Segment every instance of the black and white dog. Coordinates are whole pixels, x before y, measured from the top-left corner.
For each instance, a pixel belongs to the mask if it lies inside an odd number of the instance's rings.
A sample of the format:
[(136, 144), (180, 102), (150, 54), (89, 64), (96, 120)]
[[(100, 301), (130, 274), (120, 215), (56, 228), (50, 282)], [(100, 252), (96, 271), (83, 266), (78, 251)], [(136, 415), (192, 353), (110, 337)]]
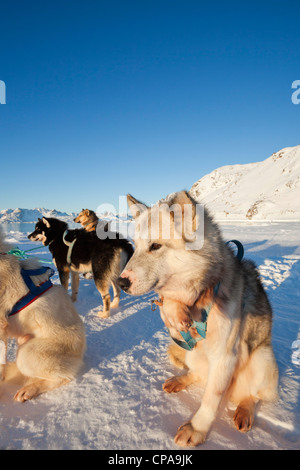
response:
[[(76, 301), (78, 292), (79, 282), (79, 273), (83, 273), (92, 272), (96, 286), (101, 295), (103, 302), (103, 311), (99, 311), (99, 316), (106, 319), (110, 314), (110, 308), (114, 308), (118, 307), (120, 298), (120, 289), (116, 281), (133, 253), (133, 246), (127, 239), (121, 238), (118, 233), (114, 238), (107, 238), (103, 240), (97, 237), (96, 232), (88, 232), (83, 229), (68, 230), (67, 223), (55, 218), (43, 218), (36, 223), (35, 230), (27, 237), (32, 241), (40, 241), (46, 246), (48, 246), (59, 274), (61, 284), (68, 290), (69, 276), (71, 271), (72, 300)], [(109, 292), (110, 284), (113, 288), (114, 297), (112, 303)]]

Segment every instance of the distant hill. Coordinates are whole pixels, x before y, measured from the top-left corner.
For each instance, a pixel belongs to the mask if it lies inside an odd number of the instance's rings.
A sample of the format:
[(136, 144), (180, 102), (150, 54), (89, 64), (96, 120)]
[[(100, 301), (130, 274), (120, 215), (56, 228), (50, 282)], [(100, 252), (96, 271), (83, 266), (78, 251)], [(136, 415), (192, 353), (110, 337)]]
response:
[(53, 217), (58, 218), (67, 222), (71, 222), (76, 217), (76, 213), (67, 213), (58, 211), (54, 209), (49, 210), (44, 208), (28, 209), (16, 208), (18, 209), (8, 209), (0, 210), (0, 223), (12, 223), (37, 222), (38, 218), (47, 217)]
[(300, 220), (300, 145), (298, 146), (285, 148), (273, 154), (263, 162), (220, 167), (196, 182), (190, 190), (191, 195), (198, 201), (206, 205), (216, 220), (290, 220)]

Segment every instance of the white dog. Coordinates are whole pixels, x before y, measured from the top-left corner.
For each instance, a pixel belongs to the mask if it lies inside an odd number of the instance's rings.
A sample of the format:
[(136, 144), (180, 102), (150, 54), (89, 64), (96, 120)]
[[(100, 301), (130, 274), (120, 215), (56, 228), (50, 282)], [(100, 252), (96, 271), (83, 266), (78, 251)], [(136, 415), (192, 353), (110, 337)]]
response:
[[(85, 348), (85, 332), (83, 323), (65, 289), (61, 286), (52, 285), (49, 281), (49, 269), (43, 269), (37, 260), (22, 260), (11, 254), (7, 254), (10, 248), (4, 240), (0, 230), (0, 344), (2, 351), (2, 363), (0, 367), (0, 381), (5, 381), (5, 376), (8, 369), (3, 352), (6, 346), (7, 338), (16, 338), (18, 343), (16, 362), (17, 369), (22, 378), (22, 386), (15, 395), (14, 400), (21, 402), (27, 401), (40, 394), (56, 388), (72, 380), (76, 375), (81, 367)], [(28, 306), (20, 306), (19, 302), (22, 298), (25, 302), (28, 297)]]

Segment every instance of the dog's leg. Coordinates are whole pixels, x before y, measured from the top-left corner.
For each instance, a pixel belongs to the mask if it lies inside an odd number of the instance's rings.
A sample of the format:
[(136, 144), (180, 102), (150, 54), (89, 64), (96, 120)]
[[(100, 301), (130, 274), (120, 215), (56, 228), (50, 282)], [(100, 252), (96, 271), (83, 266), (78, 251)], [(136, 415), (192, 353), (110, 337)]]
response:
[(98, 312), (98, 316), (101, 318), (108, 318), (110, 315), (110, 308), (111, 300), (109, 292), (109, 283), (106, 281), (100, 281), (99, 279), (95, 279), (95, 283), (97, 288), (101, 295), (103, 303), (103, 311)]
[(23, 387), (16, 392), (14, 399), (19, 402), (24, 402), (29, 400), (41, 394), (59, 387), (69, 382), (71, 380), (63, 378), (58, 379), (53, 381), (40, 379), (32, 379)]
[(213, 356), (210, 361), (208, 377), (201, 405), (199, 409), (190, 421), (179, 428), (175, 437), (175, 443), (180, 446), (195, 446), (204, 442), (213, 421), (214, 421), (219, 404), (225, 392), (233, 373), (236, 361), (235, 355), (224, 351), (219, 351), (218, 358)]
[(77, 299), (78, 292), (79, 288), (79, 273), (72, 271), (71, 272), (71, 283), (72, 293), (71, 298), (74, 303)]
[(59, 270), (59, 276), (61, 285), (67, 290), (68, 290), (69, 278), (69, 271)]
[(253, 396), (249, 396), (240, 402), (236, 410), (234, 415), (234, 419), (235, 425), (238, 430), (242, 432), (246, 432), (250, 430), (252, 426), (254, 418), (255, 408), (259, 400)]
[(78, 343), (75, 348), (63, 343), (57, 342), (49, 338), (36, 338), (29, 334), (21, 337), (21, 344), (18, 349), (16, 357), (16, 366), (21, 374), (25, 377), (25, 382), (17, 392), (14, 398), (17, 401), (23, 402), (43, 393), (52, 390), (69, 382), (75, 377), (82, 365), (82, 350), (83, 344)]
[(270, 345), (265, 346), (261, 344), (250, 356), (247, 362), (239, 372), (234, 383), (231, 396), (232, 401), (239, 404), (238, 405), (234, 415), (234, 421), (236, 428), (242, 432), (246, 432), (250, 430), (253, 424), (255, 409), (256, 405), (260, 400), (273, 401), (277, 399), (278, 370), (273, 351)]
[(112, 285), (114, 297), (110, 307), (113, 308), (117, 308), (119, 305), (120, 300), (120, 296), (121, 290), (117, 283), (114, 281), (112, 281)]

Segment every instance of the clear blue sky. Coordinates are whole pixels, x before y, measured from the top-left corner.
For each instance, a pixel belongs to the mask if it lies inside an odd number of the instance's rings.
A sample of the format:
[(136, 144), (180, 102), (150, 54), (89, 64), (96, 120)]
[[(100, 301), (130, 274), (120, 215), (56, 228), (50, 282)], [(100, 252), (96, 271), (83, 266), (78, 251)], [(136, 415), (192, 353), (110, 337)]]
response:
[(45, 207), (77, 212), (83, 207), (95, 209), (102, 203), (118, 204), (118, 197), (129, 192), (149, 204), (173, 191), (190, 188), (193, 183), (214, 169), (223, 165), (261, 161), (281, 148), (300, 144), (300, 106), (292, 103), (292, 81), (300, 79), (300, 1), (254, 0), (249, 1), (153, 0), (87, 0), (17, 1), (1, 2), (0, 19), (0, 79), (6, 83), (6, 105), (0, 105), (0, 209)]

